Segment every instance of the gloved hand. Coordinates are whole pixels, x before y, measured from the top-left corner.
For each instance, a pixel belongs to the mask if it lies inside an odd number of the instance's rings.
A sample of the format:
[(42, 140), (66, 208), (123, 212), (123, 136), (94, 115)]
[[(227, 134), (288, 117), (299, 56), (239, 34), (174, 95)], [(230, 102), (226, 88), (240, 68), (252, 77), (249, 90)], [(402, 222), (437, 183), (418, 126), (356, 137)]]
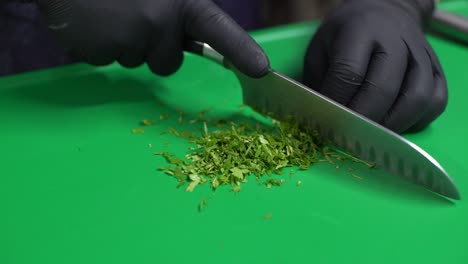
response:
[(311, 42), (306, 55), (303, 77), (305, 84), (324, 95), (393, 130), (398, 133), (418, 131), (424, 128), (434, 120), (445, 110), (447, 103), (447, 89), (445, 77), (438, 59), (423, 33), (423, 26), (434, 10), (433, 0), (353, 0), (346, 1), (326, 19)]
[(183, 41), (187, 38), (195, 39), (209, 44), (221, 53), (243, 72), (253, 77), (263, 76), (268, 71), (269, 63), (263, 51), (247, 33), (210, 0), (37, 0), (41, 11), (45, 16), (50, 29), (55, 32), (59, 39), (71, 53), (93, 65), (104, 65), (117, 61), (122, 65), (128, 67), (136, 67), (146, 62), (153, 72), (160, 75), (168, 75), (174, 73), (181, 65), (183, 58)]

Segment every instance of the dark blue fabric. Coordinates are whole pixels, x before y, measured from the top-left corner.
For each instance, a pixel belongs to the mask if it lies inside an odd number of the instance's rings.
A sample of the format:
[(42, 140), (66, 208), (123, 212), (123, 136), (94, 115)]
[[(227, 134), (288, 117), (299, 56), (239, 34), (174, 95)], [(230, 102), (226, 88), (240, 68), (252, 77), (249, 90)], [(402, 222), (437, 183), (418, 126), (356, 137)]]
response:
[[(4, 3), (0, 5), (0, 76), (13, 74), (27, 71), (53, 67), (74, 62), (72, 58), (66, 54), (48, 30), (42, 18), (36, 5), (31, 3)], [(260, 27), (260, 8), (258, 0), (216, 0), (217, 4), (221, 7), (229, 14), (243, 27), (248, 30)]]
[(69, 63), (73, 61), (58, 44), (49, 31), (41, 17), (35, 4), (15, 3), (7, 3), (0, 6), (0, 76), (38, 69), (52, 67)]
[(246, 30), (250, 30), (262, 27), (261, 18), (261, 8), (260, 1), (256, 0), (217, 0), (216, 3), (227, 13), (236, 20), (236, 22)]

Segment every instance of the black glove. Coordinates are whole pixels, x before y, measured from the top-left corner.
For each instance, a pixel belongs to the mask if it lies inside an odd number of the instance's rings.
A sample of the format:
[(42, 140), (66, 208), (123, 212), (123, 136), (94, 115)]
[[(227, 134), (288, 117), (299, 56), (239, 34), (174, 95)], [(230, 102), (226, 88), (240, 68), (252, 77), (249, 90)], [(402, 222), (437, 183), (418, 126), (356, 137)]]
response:
[(304, 83), (324, 95), (389, 128), (398, 133), (418, 131), (424, 128), (439, 116), (446, 108), (448, 95), (445, 77), (437, 57), (423, 33), (423, 26), (434, 10), (433, 0), (347, 0), (326, 19), (313, 39), (307, 51), (304, 70)]
[(96, 65), (104, 65), (117, 61), (122, 65), (128, 67), (136, 67), (146, 62), (154, 73), (161, 75), (168, 75), (174, 73), (181, 65), (183, 58), (183, 45), (184, 39), (194, 39), (208, 43), (225, 56), (238, 68), (244, 73), (254, 77), (262, 76), (267, 72), (269, 65), (268, 59), (262, 50), (246, 32), (210, 0), (37, 0), (41, 10), (48, 22), (49, 28), (56, 33), (59, 39), (70, 52), (87, 62)]

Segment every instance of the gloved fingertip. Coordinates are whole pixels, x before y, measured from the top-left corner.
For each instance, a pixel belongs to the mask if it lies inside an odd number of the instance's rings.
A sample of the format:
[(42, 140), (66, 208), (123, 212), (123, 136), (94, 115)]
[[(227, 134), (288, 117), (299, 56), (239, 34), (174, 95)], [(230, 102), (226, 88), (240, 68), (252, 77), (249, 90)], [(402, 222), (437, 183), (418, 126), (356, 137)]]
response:
[[(394, 132), (398, 134), (404, 133), (404, 132), (408, 131), (408, 126), (404, 126), (401, 124), (390, 124), (384, 121), (379, 123), (381, 124), (381, 125)], [(375, 121), (377, 122), (376, 119)]]
[(420, 132), (424, 130), (429, 127), (430, 124), (426, 123), (423, 124), (419, 123), (421, 124), (417, 124), (410, 128), (405, 131), (400, 132), (402, 133), (407, 134), (415, 134)]
[(253, 62), (246, 72), (249, 76), (254, 78), (258, 78), (262, 77), (268, 73), (270, 69), (270, 63), (268, 58), (265, 53), (261, 52), (255, 58)]
[(187, 5), (185, 11), (186, 16), (184, 27), (186, 34), (190, 37), (204, 42), (208, 44), (220, 53), (241, 72), (251, 77), (256, 78), (264, 76), (269, 70), (269, 61), (267, 56), (263, 50), (250, 35), (229, 16), (210, 0), (198, 0), (196, 1), (190, 1), (190, 5)]
[(241, 72), (252, 78), (260, 78), (264, 76), (269, 72), (270, 68), (270, 62), (266, 54), (259, 48), (259, 50), (251, 51), (246, 51), (243, 55), (230, 59), (234, 66), (238, 68)]
[(154, 74), (165, 77), (169, 76), (177, 72), (180, 67), (181, 66), (173, 66), (167, 67), (169, 66), (164, 66), (157, 64), (151, 64), (149, 63), (147, 64), (149, 68)]
[(146, 62), (151, 71), (156, 74), (162, 76), (169, 76), (175, 73), (182, 65), (184, 59), (182, 50), (174, 44), (173, 46), (159, 47), (152, 50), (148, 55), (146, 59)]
[(119, 64), (126, 68), (135, 68), (141, 66), (145, 61), (143, 53), (136, 50), (128, 50), (124, 52), (123, 52), (117, 60)]
[(165, 77), (169, 76), (173, 74), (179, 70), (182, 64), (182, 60), (178, 61), (174, 61), (170, 63), (167, 64), (162, 61), (148, 61), (147, 64), (150, 70), (157, 75)]

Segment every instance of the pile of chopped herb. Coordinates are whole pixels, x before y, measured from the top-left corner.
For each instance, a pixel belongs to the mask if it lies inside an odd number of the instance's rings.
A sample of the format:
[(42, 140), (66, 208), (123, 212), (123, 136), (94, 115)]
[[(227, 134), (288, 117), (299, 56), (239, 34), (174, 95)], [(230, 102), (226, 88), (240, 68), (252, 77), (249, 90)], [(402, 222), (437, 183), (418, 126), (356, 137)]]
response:
[(230, 186), (234, 192), (240, 192), (242, 183), (248, 182), (249, 177), (253, 177), (268, 188), (281, 185), (284, 181), (275, 179), (274, 174), (281, 175), (284, 169), (290, 167), (295, 167), (301, 170), (307, 170), (313, 164), (320, 161), (324, 161), (334, 164), (334, 160), (342, 160), (350, 158), (325, 145), (316, 131), (302, 129), (294, 122), (282, 122), (274, 121), (271, 126), (255, 124), (239, 123), (224, 121), (218, 121), (215, 125), (203, 120), (203, 132), (198, 136), (193, 133), (180, 132), (170, 128), (170, 133), (183, 138), (194, 144), (189, 149), (189, 153), (183, 158), (178, 158), (167, 152), (158, 152), (154, 154), (164, 156), (170, 165), (159, 168), (168, 174), (175, 177), (179, 183), (178, 187), (186, 186), (186, 191), (191, 192), (199, 185), (208, 183), (214, 189), (224, 185)]

